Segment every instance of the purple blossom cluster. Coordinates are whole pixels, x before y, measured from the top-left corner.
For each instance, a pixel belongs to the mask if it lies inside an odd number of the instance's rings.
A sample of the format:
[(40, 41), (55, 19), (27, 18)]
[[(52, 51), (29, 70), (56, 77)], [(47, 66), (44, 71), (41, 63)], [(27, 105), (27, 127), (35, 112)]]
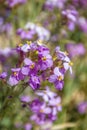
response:
[(4, 21), (3, 17), (0, 17), (0, 33), (4, 33), (3, 32), (10, 35), (12, 31), (12, 24), (8, 22), (4, 23)]
[[(82, 16), (84, 15), (79, 13), (81, 12), (78, 10), (78, 6), (80, 10), (82, 8), (80, 8), (81, 6), (84, 11), (84, 7), (86, 9), (85, 7), (87, 7), (87, 0), (82, 1), (80, 0), (71, 0), (69, 4), (67, 0), (46, 0), (44, 4), (44, 9), (48, 9), (53, 17), (54, 16), (56, 15), (54, 15), (56, 11), (55, 10), (56, 8), (59, 9), (59, 16), (56, 16), (55, 20), (54, 18), (54, 23), (56, 18), (57, 20), (58, 18), (58, 22), (61, 24), (62, 23), (64, 26), (65, 24), (67, 28), (66, 28), (63, 26), (62, 25), (59, 29), (61, 30), (64, 29), (66, 32), (68, 27), (68, 30), (73, 32), (74, 31), (78, 28), (79, 30), (85, 33), (87, 33), (87, 21), (86, 17)], [(49, 24), (51, 25), (51, 21), (48, 21), (48, 17), (47, 15), (46, 25), (47, 23), (49, 27), (48, 28), (50, 27)], [(51, 35), (53, 36), (57, 36), (57, 34), (52, 35), (54, 34)], [(54, 38), (54, 42), (56, 42), (55, 40)], [(60, 20), (61, 18), (61, 21)]]
[(79, 14), (78, 16), (78, 12), (74, 7), (70, 7), (70, 8), (62, 10), (62, 12), (61, 12), (63, 17), (64, 17), (65, 20), (66, 18), (68, 29), (71, 31), (73, 31), (75, 28), (76, 23), (77, 25), (77, 21)]
[[(22, 84), (27, 87), (30, 86), (31, 90), (34, 94), (33, 97), (32, 97), (25, 95), (21, 96), (20, 99), (22, 103), (22, 107), (25, 108), (26, 106), (31, 113), (29, 117), (29, 123), (25, 123), (22, 127), (26, 130), (31, 130), (33, 126), (31, 122), (33, 122), (37, 125), (40, 126), (45, 124), (48, 123), (52, 124), (57, 118), (58, 113), (62, 111), (61, 102), (61, 98), (55, 92), (50, 89), (53, 85), (58, 90), (62, 90), (64, 85), (64, 77), (67, 70), (69, 69), (72, 74), (72, 67), (71, 67), (73, 63), (70, 60), (67, 52), (62, 52), (58, 46), (55, 48), (53, 53), (51, 55), (51, 52), (47, 46), (42, 43), (43, 42), (39, 40), (39, 41), (32, 42), (30, 41), (26, 41), (26, 43), (22, 44), (23, 43), (18, 44), (16, 48), (12, 49), (14, 50), (18, 53), (19, 57), (19, 59), (18, 63), (15, 68), (11, 68), (11, 72), (10, 76), (7, 72), (2, 72), (0, 75), (0, 80), (3, 81), (12, 87), (18, 86)], [(9, 52), (11, 51), (7, 51), (7, 54), (11, 53)], [(15, 125), (19, 127), (20, 127), (20, 123), (19, 125)]]
[(23, 41), (24, 39), (31, 40), (39, 40), (37, 39), (44, 40), (45, 38), (45, 41), (48, 41), (50, 37), (50, 31), (49, 31), (45, 28), (39, 25), (34, 24), (34, 23), (29, 22), (26, 24), (24, 29), (20, 28), (17, 30), (17, 33)]
[(54, 85), (56, 89), (61, 90), (62, 90), (64, 83), (64, 76), (67, 70), (69, 69), (72, 74), (72, 63), (67, 55), (67, 53), (65, 52), (60, 51), (60, 48), (58, 47), (55, 48), (54, 53), (55, 54), (51, 55), (50, 50), (44, 45), (43, 45), (41, 41), (37, 41), (35, 42), (27, 42), (24, 44), (19, 44), (16, 49), (19, 54), (22, 54), (22, 59), (20, 58), (22, 61), (19, 62), (19, 67), (13, 68), (11, 69), (12, 73), (9, 78), (8, 80), (8, 84), (12, 86), (18, 85), (20, 81), (24, 81), (26, 83), (34, 90), (41, 88), (43, 85), (43, 81)]
[(23, 4), (26, 3), (27, 0), (6, 0), (6, 4), (11, 8), (12, 8), (17, 5), (19, 4)]
[(57, 118), (58, 113), (61, 112), (62, 109), (61, 104), (61, 100), (60, 96), (59, 96), (54, 92), (49, 89), (49, 86), (45, 86), (47, 87), (43, 90), (39, 90), (35, 92), (35, 96), (37, 96), (33, 98), (33, 99), (28, 96), (21, 96), (21, 98), (20, 99), (24, 107), (24, 104), (27, 104), (25, 105), (30, 111), (31, 109), (31, 113), (32, 113), (29, 119), (31, 120), (29, 121), (33, 121), (35, 124), (42, 125), (46, 123), (53, 123)]
[(72, 3), (77, 7), (81, 7), (82, 5), (83, 9), (85, 7), (86, 9), (87, 5), (87, 0), (72, 0)]
[(65, 4), (67, 0), (46, 0), (44, 7), (45, 9), (52, 10), (55, 8), (63, 9), (64, 8), (64, 4)]

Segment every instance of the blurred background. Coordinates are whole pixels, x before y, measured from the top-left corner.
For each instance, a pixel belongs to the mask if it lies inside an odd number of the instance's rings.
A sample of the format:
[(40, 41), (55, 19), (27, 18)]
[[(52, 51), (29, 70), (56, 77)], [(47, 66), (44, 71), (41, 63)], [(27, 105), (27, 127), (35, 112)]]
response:
[[(60, 46), (61, 50), (67, 52), (73, 63), (73, 72), (71, 76), (68, 72), (65, 77), (65, 84), (63, 89), (60, 93), (60, 94), (62, 98), (62, 106), (63, 108), (61, 113), (59, 114), (58, 119), (54, 124), (53, 128), (51, 129), (58, 130), (87, 130), (87, 0), (0, 0), (0, 72), (8, 70), (13, 66), (15, 66), (16, 60), (17, 62), (18, 57), (12, 48), (15, 48), (18, 44), (23, 43), (27, 40), (34, 41), (38, 40), (42, 40), (44, 44), (46, 44), (52, 51), (56, 46)], [(20, 128), (21, 124), (25, 123), (28, 118), (27, 111), (22, 110), (21, 106), (18, 100), (17, 98), (16, 103), (16, 108), (14, 102), (13, 105), (15, 109), (15, 110), (10, 116), (11, 109), (9, 108), (8, 112), (4, 118), (0, 122), (0, 130), (21, 130), (24, 128)], [(2, 90), (0, 87), (0, 99), (2, 96)], [(1, 82), (0, 86), (2, 86)]]

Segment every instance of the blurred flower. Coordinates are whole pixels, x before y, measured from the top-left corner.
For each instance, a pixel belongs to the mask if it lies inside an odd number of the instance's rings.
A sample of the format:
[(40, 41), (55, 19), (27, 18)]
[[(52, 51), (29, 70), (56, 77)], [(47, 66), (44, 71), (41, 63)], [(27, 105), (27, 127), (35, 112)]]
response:
[(24, 29), (21, 29), (21, 28), (17, 30), (17, 34), (19, 35), (21, 39), (26, 39), (31, 40), (35, 38), (37, 38), (34, 40), (39, 40), (37, 39), (41, 40), (45, 40), (45, 41), (49, 40), (50, 36), (50, 32), (45, 28), (39, 25), (32, 23), (28, 22), (25, 26)]
[(78, 106), (78, 110), (80, 114), (83, 114), (87, 112), (87, 102), (81, 102)]
[(26, 3), (27, 0), (6, 0), (6, 4), (10, 7), (12, 8), (17, 5), (19, 4), (23, 4)]
[(55, 8), (63, 9), (64, 7), (64, 5), (67, 0), (46, 0), (45, 4), (44, 5), (45, 8), (51, 10), (53, 10)]
[[(30, 104), (31, 105), (29, 105), (31, 110), (33, 113), (30, 118), (32, 120), (37, 124), (41, 125), (46, 123), (47, 122), (51, 122), (51, 123), (56, 120), (58, 112), (60, 112), (62, 109), (60, 104), (61, 100), (62, 99), (58, 96), (57, 98), (57, 94), (55, 97), (53, 96), (47, 100), (46, 100), (42, 101), (44, 100), (39, 101), (41, 100), (39, 98), (34, 99)], [(42, 95), (42, 98), (40, 94), (36, 93), (36, 95), (40, 96), (41, 98), (42, 100), (43, 97)], [(44, 92), (43, 89), (42, 92)], [(47, 102), (43, 102), (45, 101), (46, 101)], [(52, 92), (51, 94), (53, 94)]]
[(81, 43), (77, 44), (69, 43), (65, 45), (66, 48), (68, 52), (70, 57), (73, 58), (76, 56), (80, 56), (84, 55), (86, 50), (85, 49), (84, 45)]
[(0, 33), (6, 33), (8, 36), (11, 35), (12, 31), (12, 24), (9, 22), (7, 22), (5, 23), (3, 18), (1, 16), (0, 18)]
[(78, 19), (78, 23), (77, 23), (80, 29), (85, 33), (87, 33), (87, 19), (83, 18), (85, 17), (81, 17)]
[(7, 76), (7, 72), (2, 72), (0, 75), (1, 80), (2, 79), (5, 79)]
[(49, 106), (53, 107), (52, 114), (53, 115), (55, 116), (56, 115), (58, 114), (56, 113), (62, 111), (62, 108), (60, 102), (61, 104), (61, 98), (59, 97), (55, 97), (57, 98), (53, 98), (52, 100), (49, 100)]
[(28, 96), (24, 95), (26, 96), (21, 96), (20, 98), (21, 102), (25, 102), (26, 103), (30, 102), (31, 99), (30, 96)]
[(65, 10), (64, 10), (61, 12), (63, 17), (64, 17), (65, 20), (67, 20), (67, 25), (69, 30), (73, 31), (75, 28), (75, 26), (77, 22), (78, 17), (78, 13), (76, 9), (72, 7), (69, 9), (69, 8)]
[(26, 123), (24, 126), (24, 129), (27, 130), (31, 130), (32, 129), (32, 125), (30, 123)]
[(49, 100), (50, 99), (55, 97), (56, 95), (57, 97), (57, 94), (51, 91), (48, 86), (46, 86), (46, 90), (41, 91), (37, 91), (36, 94), (36, 95), (41, 96), (44, 100), (44, 101), (48, 102)]
[(83, 7), (87, 7), (87, 0), (72, 0), (72, 1), (75, 6), (80, 8), (82, 6)]

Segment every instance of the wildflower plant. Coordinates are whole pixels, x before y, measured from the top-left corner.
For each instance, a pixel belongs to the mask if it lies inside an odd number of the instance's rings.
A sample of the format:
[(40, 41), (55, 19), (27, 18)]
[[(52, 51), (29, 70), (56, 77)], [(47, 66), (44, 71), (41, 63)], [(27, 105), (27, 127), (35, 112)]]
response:
[[(86, 97), (87, 93), (87, 55), (86, 46), (87, 36), (86, 38), (87, 30), (87, 0), (25, 0), (0, 0), (0, 130), (16, 130), (14, 129), (23, 130), (53, 130), (71, 127), (70, 129), (77, 130), (87, 129), (87, 101)], [(67, 52), (60, 51), (66, 47)], [(69, 69), (70, 75), (65, 74)], [(71, 59), (74, 63), (74, 67), (71, 61)], [(72, 65), (73, 67), (73, 74), (72, 71)], [(17, 45), (15, 48), (15, 43)]]
[[(64, 77), (68, 69), (69, 69), (72, 74), (72, 63), (69, 58), (66, 52), (64, 52), (60, 51), (60, 48), (58, 47), (55, 48), (53, 53), (51, 53), (50, 49), (41, 41), (36, 41), (32, 42), (28, 41), (23, 44), (18, 44), (16, 48), (14, 48), (18, 54), (19, 56), (19, 60), (15, 67), (13, 68), (11, 68), (11, 70), (10, 74), (7, 72), (5, 72), (1, 73), (0, 78), (2, 84), (4, 83), (9, 89), (9, 93), (5, 95), (4, 100), (3, 100), (1, 109), (2, 111), (1, 118), (5, 117), (4, 116), (4, 111), (6, 111), (9, 107), (9, 105), (13, 104), (15, 98), (17, 97), (21, 103), (23, 108), (27, 107), (26, 108), (29, 114), (29, 120), (26, 122), (30, 122), (27, 126), (22, 124), (22, 127), (29, 127), (29, 130), (33, 128), (33, 126), (32, 122), (37, 126), (39, 127), (44, 124), (48, 123), (52, 123), (51, 124), (57, 119), (58, 113), (62, 111), (61, 98), (56, 92), (55, 94), (55, 90), (60, 91), (63, 89), (64, 85)], [(27, 94), (23, 95), (23, 93), (27, 88), (29, 92)], [(34, 94), (33, 95), (33, 98), (32, 96), (30, 93)], [(12, 99), (9, 101), (10, 97)], [(31, 95), (26, 95), (29, 94)]]

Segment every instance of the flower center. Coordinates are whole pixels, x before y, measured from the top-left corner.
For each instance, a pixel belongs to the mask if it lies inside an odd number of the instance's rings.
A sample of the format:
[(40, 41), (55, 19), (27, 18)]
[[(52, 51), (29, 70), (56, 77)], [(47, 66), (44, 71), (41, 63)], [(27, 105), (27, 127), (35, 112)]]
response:
[(44, 113), (44, 110), (42, 109), (39, 110), (41, 111), (39, 112)]
[(31, 41), (26, 41), (29, 46), (31, 43)]
[(72, 66), (73, 66), (73, 62), (69, 62), (69, 65)]
[(57, 60), (57, 56), (56, 55), (53, 59), (53, 61)]
[(38, 55), (38, 51), (36, 49), (35, 54)]
[(58, 76), (58, 80), (60, 81), (63, 80), (63, 76)]
[(70, 54), (66, 51), (64, 52), (67, 57), (68, 55)]
[(21, 47), (24, 45), (21, 43), (20, 42), (18, 46)]
[(43, 59), (41, 60), (46, 61), (47, 58), (45, 56), (41, 58)]
[(33, 69), (35, 65), (34, 66), (34, 62), (31, 66), (30, 64), (30, 69)]
[(13, 72), (13, 75), (16, 76), (17, 74), (17, 72)]

